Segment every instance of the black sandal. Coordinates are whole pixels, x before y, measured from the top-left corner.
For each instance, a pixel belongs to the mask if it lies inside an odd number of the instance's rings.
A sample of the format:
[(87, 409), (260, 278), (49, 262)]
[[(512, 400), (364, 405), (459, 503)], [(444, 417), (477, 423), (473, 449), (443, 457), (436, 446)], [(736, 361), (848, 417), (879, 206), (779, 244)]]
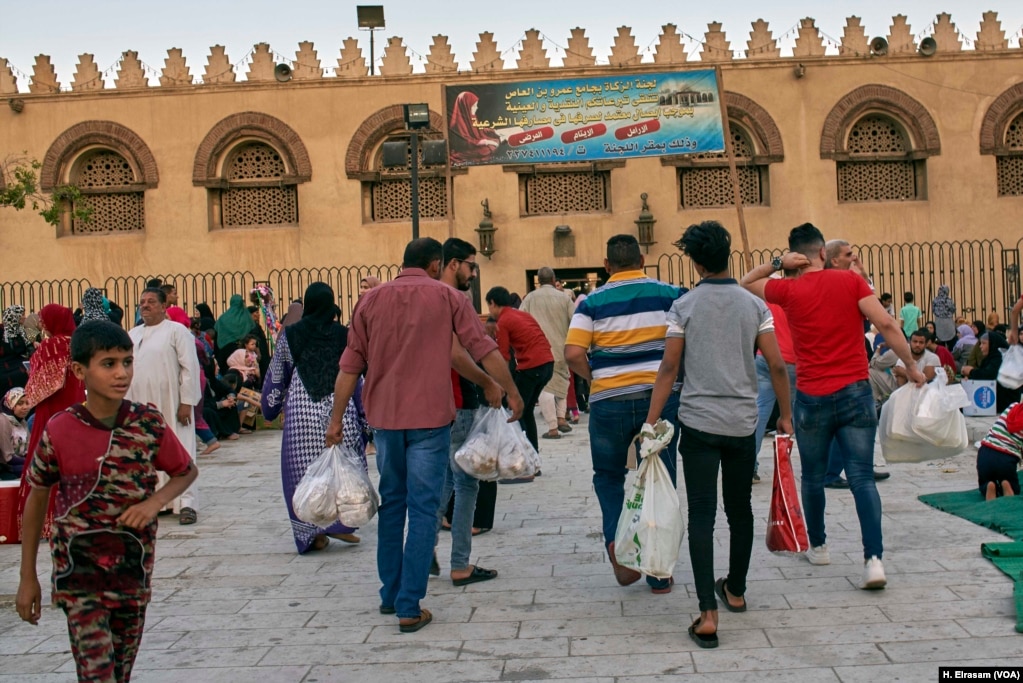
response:
[(715, 584), (715, 591), (727, 610), (734, 613), (741, 613), (747, 611), (747, 605), (744, 597), (740, 596), (733, 596), (736, 597), (742, 597), (743, 602), (741, 606), (737, 607), (732, 605), (729, 601), (726, 592), (726, 578), (722, 577), (717, 580)]
[(688, 633), (691, 638), (699, 647), (707, 649), (718, 648), (719, 642), (716, 632), (712, 634), (706, 634), (698, 633), (694, 630), (701, 622), (702, 618), (698, 618), (688, 629)]
[(487, 581), (498, 577), (498, 571), (485, 569), (477, 566), (474, 566), (470, 575), (460, 579), (452, 579), (453, 586), (463, 586), (478, 582)]
[(179, 525), (189, 525), (197, 523), (197, 512), (192, 508), (188, 507), (184, 507), (180, 510), (179, 517)]
[(423, 608), (420, 615), (416, 620), (405, 623), (399, 622), (399, 629), (401, 633), (411, 633), (416, 632), (424, 627), (432, 621), (432, 613), (428, 610)]

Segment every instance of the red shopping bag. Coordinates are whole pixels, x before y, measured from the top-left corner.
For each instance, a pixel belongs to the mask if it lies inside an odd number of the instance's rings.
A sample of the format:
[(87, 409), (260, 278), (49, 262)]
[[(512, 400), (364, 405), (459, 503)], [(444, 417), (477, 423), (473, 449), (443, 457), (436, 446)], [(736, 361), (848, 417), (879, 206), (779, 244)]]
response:
[(809, 543), (805, 523), (796, 489), (790, 458), (792, 443), (792, 436), (780, 434), (775, 436), (775, 466), (772, 495), (766, 541), (769, 551), (777, 553), (802, 553), (809, 549)]

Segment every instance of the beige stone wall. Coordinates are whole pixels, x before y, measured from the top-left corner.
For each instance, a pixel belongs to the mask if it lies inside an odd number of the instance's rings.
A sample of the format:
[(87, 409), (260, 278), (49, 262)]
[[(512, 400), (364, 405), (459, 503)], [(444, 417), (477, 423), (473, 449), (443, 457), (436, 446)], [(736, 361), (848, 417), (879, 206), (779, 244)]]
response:
[[(1, 280), (84, 278), (100, 283), (107, 277), (133, 274), (249, 270), (259, 275), (276, 268), (399, 262), (412, 228), (408, 222), (364, 223), (360, 182), (345, 175), (345, 157), (355, 131), (380, 109), (406, 102), (425, 102), (443, 116), (442, 87), (447, 83), (623, 74), (620, 68), (602, 65), (532, 70), (408, 74), (391, 39), (390, 76), (298, 77), (287, 83), (264, 81), (101, 90), (78, 86), (74, 91), (18, 93), (25, 104), (22, 113), (0, 107), (0, 157), (25, 153), (41, 160), (60, 133), (84, 121), (112, 121), (129, 128), (148, 146), (158, 167), (158, 185), (145, 193), (145, 233), (60, 237), (33, 212), (0, 211)], [(910, 50), (876, 59), (867, 55), (825, 56), (804, 38), (799, 58), (758, 55), (722, 63), (725, 90), (747, 97), (765, 110), (780, 130), (785, 159), (770, 166), (770, 206), (745, 209), (752, 248), (779, 247), (791, 227), (806, 220), (853, 242), (910, 242), (992, 238), (1013, 246), (1019, 238), (1023, 197), (997, 197), (994, 156), (980, 154), (980, 132), (989, 108), (999, 95), (1023, 81), (1023, 50), (1015, 48), (963, 51), (948, 49), (926, 59)], [(502, 284), (519, 289), (525, 270), (541, 266), (590, 267), (602, 264), (604, 243), (612, 234), (634, 231), (644, 191), (657, 222), (648, 261), (675, 250), (670, 244), (687, 224), (707, 219), (721, 220), (739, 241), (735, 209), (680, 210), (675, 169), (655, 159), (634, 159), (611, 171), (611, 213), (520, 217), (517, 174), (500, 167), (476, 167), (454, 177), (454, 219), (422, 221), (421, 233), (443, 239), (452, 234), (476, 243), (475, 228), (482, 216), (480, 201), (488, 198), (496, 227), (497, 254), (483, 266), (482, 287)], [(919, 102), (933, 118), (940, 140), (940, 152), (926, 160), (927, 200), (853, 204), (836, 201), (836, 162), (821, 157), (821, 134), (829, 113), (847, 94), (868, 83), (889, 86)], [(192, 183), (197, 148), (217, 122), (240, 112), (256, 112), (280, 119), (302, 139), (312, 167), (311, 179), (298, 186), (300, 227), (209, 231), (207, 190)], [(553, 257), (553, 228), (561, 223), (570, 225), (576, 238), (575, 258)], [(628, 67), (629, 73), (707, 67), (699, 62), (663, 62)], [(664, 59), (677, 59), (677, 51), (663, 49)], [(804, 77), (795, 77), (796, 63), (804, 66)], [(252, 66), (265, 70), (267, 57)], [(544, 64), (535, 54), (531, 64)]]

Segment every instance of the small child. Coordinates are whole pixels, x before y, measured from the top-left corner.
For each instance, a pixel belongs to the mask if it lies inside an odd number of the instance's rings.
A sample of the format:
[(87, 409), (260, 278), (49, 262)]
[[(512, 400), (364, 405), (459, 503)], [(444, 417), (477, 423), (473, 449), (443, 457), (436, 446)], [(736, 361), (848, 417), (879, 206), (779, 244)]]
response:
[(904, 305), (900, 311), (900, 316), (904, 333), (907, 339), (919, 328), (919, 320), (921, 313), (921, 309), (914, 304), (914, 294), (908, 291), (904, 293)]
[(3, 402), (0, 406), (0, 479), (12, 480), (20, 478), (28, 446), (30, 430), (26, 418), (31, 410), (22, 387), (11, 388), (4, 396)]
[(259, 367), (259, 355), (256, 336), (248, 335), (242, 341), (242, 347), (229, 355), (228, 362), (229, 369), (235, 370), (242, 376), (244, 387), (259, 389), (260, 372)]
[(977, 469), (980, 492), (989, 501), (1000, 495), (1009, 496), (1020, 494), (1020, 486), (1017, 474), (1017, 470), (1023, 457), (1023, 403), (1013, 403), (1001, 413), (986, 436), (981, 442), (977, 457)]
[[(52, 552), (52, 600), (66, 613), (70, 640), (79, 680), (127, 682), (140, 644), (146, 609), (151, 597), (150, 580), (153, 572), (157, 513), (188, 488), (198, 475), (197, 468), (160, 413), (152, 407), (123, 400), (133, 379), (133, 342), (124, 330), (111, 322), (95, 321), (82, 324), (71, 338), (72, 371), (87, 387), (87, 400), (55, 415), (46, 426), (39, 446), (27, 466), (26, 479), (31, 486), (24, 513), (21, 570), (16, 606), (20, 618), (36, 625), (41, 615), (41, 588), (36, 572), (36, 557), (51, 487), (56, 486), (56, 512), (50, 541)], [(172, 476), (165, 486), (157, 490), (157, 470)]]

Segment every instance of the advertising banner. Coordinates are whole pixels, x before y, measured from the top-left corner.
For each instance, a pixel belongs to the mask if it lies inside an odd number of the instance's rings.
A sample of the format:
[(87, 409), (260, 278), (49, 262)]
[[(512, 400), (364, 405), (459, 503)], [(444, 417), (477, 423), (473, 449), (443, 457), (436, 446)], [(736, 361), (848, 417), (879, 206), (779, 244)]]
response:
[(717, 82), (714, 69), (683, 72), (503, 83), (446, 86), (447, 117), (451, 166), (530, 163), (573, 162), (725, 151)]

